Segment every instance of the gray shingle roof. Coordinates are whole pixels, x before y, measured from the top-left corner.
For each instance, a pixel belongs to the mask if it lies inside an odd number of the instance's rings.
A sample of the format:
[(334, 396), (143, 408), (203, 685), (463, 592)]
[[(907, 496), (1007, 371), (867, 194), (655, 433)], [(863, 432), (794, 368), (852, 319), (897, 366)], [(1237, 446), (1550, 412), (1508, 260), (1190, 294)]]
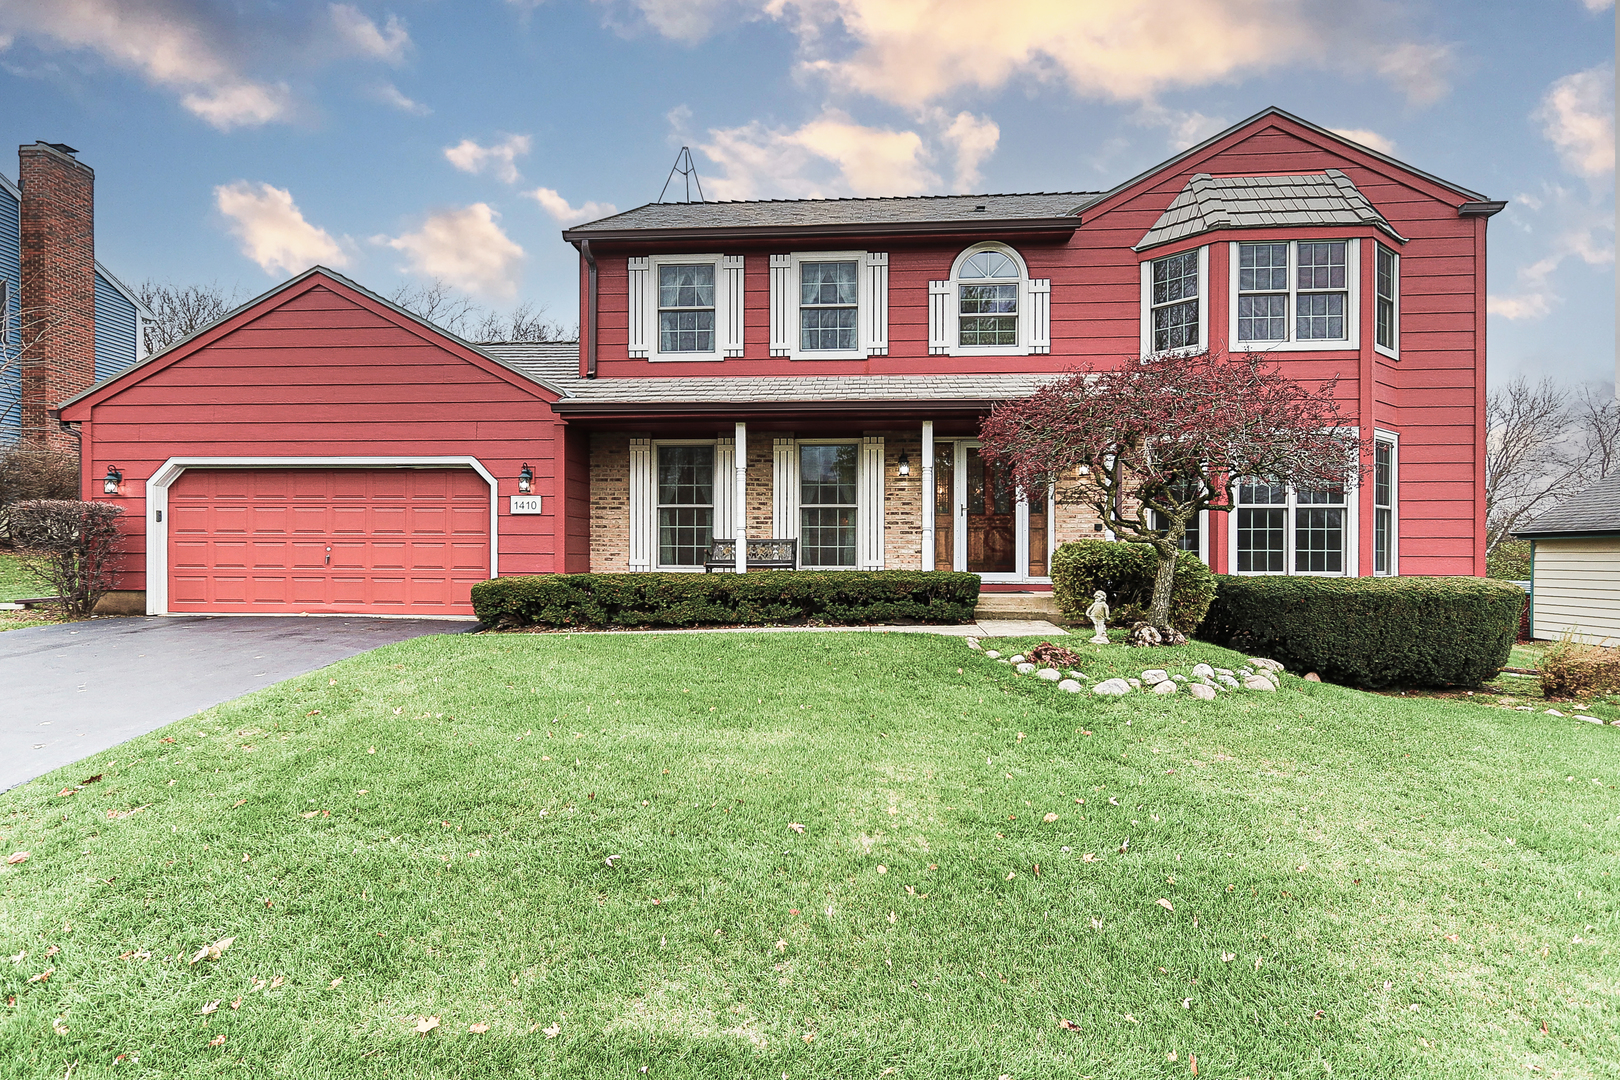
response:
[(1516, 531), (1519, 537), (1548, 537), (1571, 534), (1620, 533), (1620, 471), (1617, 471), (1535, 518), (1526, 526)]
[(1052, 218), (1070, 215), (1097, 197), (1097, 193), (1047, 193), (744, 201), (647, 204), (610, 217), (576, 226), (567, 231), (569, 235), (636, 229), (655, 230), (699, 228), (778, 227), (937, 222)]
[(1048, 381), (1062, 376), (1056, 373), (988, 373), (953, 375), (833, 375), (698, 377), (643, 376), (585, 379), (579, 375), (579, 342), (528, 343), (494, 342), (477, 346), (511, 367), (562, 393), (564, 412), (571, 403), (605, 408), (645, 406), (665, 408), (684, 405), (699, 407), (838, 402), (905, 402), (918, 401), (979, 403), (1026, 396)]
[(1135, 247), (1140, 250), (1210, 231), (1277, 226), (1374, 225), (1398, 240), (1405, 241), (1342, 171), (1328, 168), (1323, 173), (1289, 176), (1214, 177), (1207, 173), (1196, 173)]

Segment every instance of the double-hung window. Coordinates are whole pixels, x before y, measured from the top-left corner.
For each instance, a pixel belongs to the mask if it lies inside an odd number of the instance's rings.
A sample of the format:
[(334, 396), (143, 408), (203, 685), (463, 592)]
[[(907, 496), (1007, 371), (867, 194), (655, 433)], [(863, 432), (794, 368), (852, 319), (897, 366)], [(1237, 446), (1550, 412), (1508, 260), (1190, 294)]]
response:
[(1377, 349), (1394, 357), (1398, 357), (1399, 339), (1399, 256), (1381, 244), (1376, 244), (1374, 342)]
[(1297, 348), (1351, 347), (1355, 341), (1356, 240), (1240, 242), (1233, 244), (1233, 339), (1241, 346)]
[(714, 479), (715, 449), (713, 445), (677, 445), (658, 445), (656, 481), (658, 565), (665, 567), (702, 566), (711, 547), (714, 519)]
[(1314, 490), (1295, 490), (1286, 485), (1262, 480), (1249, 480), (1239, 484), (1237, 504), (1234, 514), (1234, 548), (1236, 573), (1244, 574), (1344, 575), (1347, 571), (1348, 506), (1344, 487), (1335, 486)]
[(1202, 281), (1206, 250), (1201, 248), (1150, 261), (1148, 265), (1148, 350), (1154, 353), (1200, 347), (1203, 342), (1203, 294)]
[(799, 444), (800, 518), (799, 562), (802, 567), (834, 568), (853, 567), (857, 564), (857, 486), (859, 445), (851, 443)]
[(1374, 440), (1373, 495), (1374, 531), (1374, 573), (1380, 576), (1395, 576), (1398, 572), (1396, 545), (1397, 519), (1395, 514), (1397, 449), (1394, 438), (1381, 435)]
[(744, 255), (679, 253), (629, 257), (626, 261), (627, 356), (632, 359), (685, 362), (718, 360), (743, 356)]
[(859, 262), (853, 259), (832, 261), (799, 261), (799, 350), (804, 353), (829, 352), (854, 352), (858, 347), (859, 298)]
[(715, 299), (716, 283), (714, 262), (661, 264), (657, 268), (658, 351), (662, 354), (713, 354), (715, 350), (716, 310)]

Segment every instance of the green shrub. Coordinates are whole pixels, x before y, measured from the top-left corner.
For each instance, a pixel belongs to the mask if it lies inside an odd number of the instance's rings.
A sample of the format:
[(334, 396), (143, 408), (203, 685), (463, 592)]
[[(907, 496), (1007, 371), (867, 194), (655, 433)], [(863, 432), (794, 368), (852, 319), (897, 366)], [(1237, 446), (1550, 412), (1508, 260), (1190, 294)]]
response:
[(1495, 675), (1506, 662), (1515, 638), (1525, 594), (1512, 583), (1465, 577), (1364, 578), (1246, 577), (1222, 575), (1217, 578), (1217, 595), (1199, 635), (1212, 642), (1278, 660), (1295, 672), (1317, 672), (1323, 679), (1369, 687), (1475, 685)]
[(471, 592), (475, 612), (484, 623), (506, 626), (536, 624), (554, 627), (748, 625), (791, 624), (852, 625), (885, 622), (965, 623), (972, 619), (979, 591), (979, 576), (965, 572), (879, 571), (799, 572), (779, 571), (745, 574), (629, 573), (504, 577), (475, 585)]
[[(1097, 589), (1107, 592), (1111, 624), (1124, 626), (1145, 619), (1151, 604), (1154, 579), (1159, 565), (1158, 555), (1149, 544), (1083, 539), (1061, 545), (1051, 558), (1054, 599), (1060, 610), (1073, 619), (1083, 619)], [(1171, 625), (1186, 634), (1200, 626), (1215, 594), (1215, 578), (1209, 568), (1191, 552), (1179, 552), (1170, 611)]]

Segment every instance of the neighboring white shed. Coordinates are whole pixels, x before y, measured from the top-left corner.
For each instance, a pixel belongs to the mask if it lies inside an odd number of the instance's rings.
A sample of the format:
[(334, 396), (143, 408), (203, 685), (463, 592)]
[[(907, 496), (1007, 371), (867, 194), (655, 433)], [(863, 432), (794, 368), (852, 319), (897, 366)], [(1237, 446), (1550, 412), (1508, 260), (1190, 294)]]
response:
[(1532, 542), (1531, 634), (1537, 640), (1555, 640), (1567, 634), (1590, 644), (1620, 646), (1620, 472), (1616, 472), (1534, 519), (1515, 534)]

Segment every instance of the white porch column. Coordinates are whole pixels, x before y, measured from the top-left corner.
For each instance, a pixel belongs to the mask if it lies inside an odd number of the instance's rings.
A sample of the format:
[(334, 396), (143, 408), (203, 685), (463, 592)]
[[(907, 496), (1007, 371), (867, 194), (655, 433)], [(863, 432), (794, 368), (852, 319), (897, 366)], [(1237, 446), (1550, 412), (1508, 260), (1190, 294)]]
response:
[(746, 485), (747, 473), (747, 428), (745, 422), (736, 422), (735, 427), (734, 458), (734, 533), (736, 545), (735, 572), (739, 574), (746, 573), (747, 566), (746, 553), (747, 525)]
[(921, 431), (921, 487), (922, 491), (921, 522), (922, 547), (921, 564), (923, 571), (935, 570), (935, 520), (936, 498), (934, 487), (934, 421), (923, 421)]

